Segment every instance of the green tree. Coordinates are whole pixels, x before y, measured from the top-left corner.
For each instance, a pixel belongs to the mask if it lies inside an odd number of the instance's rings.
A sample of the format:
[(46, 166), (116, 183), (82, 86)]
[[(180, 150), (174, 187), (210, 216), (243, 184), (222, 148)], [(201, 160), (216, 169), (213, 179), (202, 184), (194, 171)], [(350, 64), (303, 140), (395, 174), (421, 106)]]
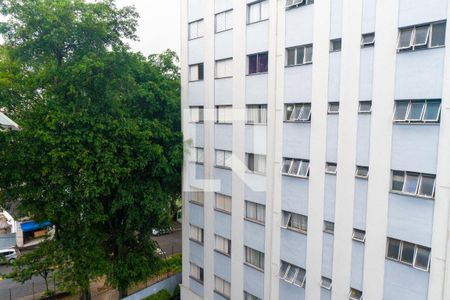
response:
[(4, 133), (0, 137), (0, 197), (4, 201), (17, 202), (22, 211), (30, 214), (37, 220), (51, 220), (55, 226), (55, 242), (70, 262), (62, 265), (70, 270), (71, 278), (83, 290), (83, 298), (89, 299), (89, 285), (92, 279), (106, 275), (109, 282), (124, 295), (131, 284), (144, 279), (158, 269), (161, 263), (155, 253), (156, 245), (150, 238), (152, 228), (166, 225), (170, 218), (170, 199), (176, 199), (180, 192), (182, 155), (182, 135), (180, 131), (179, 80), (176, 55), (170, 51), (147, 59), (140, 54), (132, 53), (122, 39), (134, 39), (137, 13), (130, 7), (118, 9), (112, 0), (87, 3), (83, 0), (0, 0), (0, 10), (9, 17), (0, 27), (5, 42), (0, 51), (0, 100), (0, 104), (21, 125), (21, 131)]
[(57, 244), (50, 240), (41, 243), (39, 248), (20, 256), (14, 261), (12, 271), (5, 276), (21, 283), (24, 283), (35, 276), (40, 276), (45, 280), (46, 294), (51, 295), (54, 291), (52, 292), (49, 287), (49, 282), (50, 276), (57, 266), (62, 263), (61, 258), (58, 254), (57, 248)]

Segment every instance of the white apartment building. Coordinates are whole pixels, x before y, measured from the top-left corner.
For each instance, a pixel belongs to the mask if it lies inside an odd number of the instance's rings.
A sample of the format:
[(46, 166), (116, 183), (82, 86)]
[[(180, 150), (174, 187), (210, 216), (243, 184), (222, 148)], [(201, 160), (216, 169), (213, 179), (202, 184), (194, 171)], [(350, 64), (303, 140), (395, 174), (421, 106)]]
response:
[(182, 0), (182, 106), (186, 151), (183, 172), (183, 268), (182, 299), (283, 300), (307, 299), (422, 300), (450, 299), (450, 249), (449, 236), (450, 196), (450, 53), (448, 29), (449, 0)]

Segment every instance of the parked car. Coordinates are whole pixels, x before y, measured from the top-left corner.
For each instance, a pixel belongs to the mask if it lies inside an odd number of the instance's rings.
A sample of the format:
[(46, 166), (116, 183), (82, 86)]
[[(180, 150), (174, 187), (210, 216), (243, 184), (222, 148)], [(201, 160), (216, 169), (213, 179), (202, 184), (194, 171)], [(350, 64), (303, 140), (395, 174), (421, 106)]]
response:
[(163, 228), (153, 228), (152, 231), (152, 235), (155, 236), (159, 236), (171, 233), (173, 230), (171, 226)]
[(17, 258), (18, 254), (18, 252), (16, 249), (12, 248), (8, 249), (1, 249), (0, 252), (0, 263), (9, 263), (13, 261)]

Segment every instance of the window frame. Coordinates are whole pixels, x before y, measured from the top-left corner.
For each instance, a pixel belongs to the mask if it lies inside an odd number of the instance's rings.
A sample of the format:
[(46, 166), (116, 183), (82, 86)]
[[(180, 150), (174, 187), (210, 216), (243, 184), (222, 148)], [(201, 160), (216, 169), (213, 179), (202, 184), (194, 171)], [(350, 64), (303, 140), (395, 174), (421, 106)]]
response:
[[(202, 245), (204, 244), (204, 229), (195, 225), (191, 224), (189, 224), (189, 240), (199, 244)], [(194, 231), (194, 228), (196, 232), (195, 236), (193, 235)], [(198, 239), (198, 234), (200, 234), (200, 239)]]
[[(194, 151), (195, 151), (194, 156), (195, 156), (193, 160), (190, 162), (192, 162), (199, 165), (203, 165), (204, 163), (204, 148), (202, 147), (193, 147)], [(200, 156), (203, 159), (199, 159)], [(201, 156), (200, 154), (201, 152)]]
[[(323, 223), (323, 232), (328, 233), (334, 235), (334, 231), (335, 223), (330, 221), (324, 220)], [(328, 229), (330, 228), (329, 224), (332, 224), (333, 229), (332, 230)]]
[[(233, 29), (234, 27), (234, 20), (233, 9), (228, 9), (215, 14), (215, 34), (228, 31)], [(225, 29), (222, 30), (218, 30), (217, 21), (217, 17), (220, 15), (224, 15), (225, 19)], [(231, 15), (231, 27), (227, 26), (228, 25), (228, 21), (227, 23), (228, 18), (227, 18), (230, 13)]]
[[(365, 33), (361, 35), (361, 48), (365, 48), (374, 46), (375, 44), (375, 32), (371, 32), (369, 33)], [(373, 35), (373, 39), (368, 42), (364, 40), (366, 36), (370, 36)]]
[[(254, 24), (268, 20), (269, 20), (269, 15), (268, 13), (267, 18), (263, 18), (263, 13), (262, 15), (263, 9), (263, 3), (266, 2), (265, 6), (266, 5), (269, 5), (268, 0), (259, 0), (247, 4), (247, 13), (246, 24), (249, 25)], [(254, 5), (258, 5), (259, 7), (259, 16), (258, 20), (254, 21), (251, 21), (251, 6), (253, 6)]]
[[(358, 242), (365, 243), (366, 237), (366, 231), (364, 230), (354, 228), (353, 231), (352, 235), (352, 239)], [(363, 234), (363, 238), (361, 238), (357, 235), (359, 234)]]
[[(329, 101), (327, 107), (327, 114), (339, 114), (340, 106), (340, 102), (336, 101)], [(332, 107), (337, 105), (337, 110), (331, 110)]]
[[(436, 48), (445, 47), (445, 37), (442, 45), (438, 45), (434, 46), (432, 45), (433, 37), (433, 27), (437, 25), (444, 25), (444, 28), (446, 28), (446, 20), (439, 21), (430, 23), (418, 24), (412, 26), (402, 27), (398, 29), (397, 46), (397, 53), (410, 51), (414, 51), (422, 49), (431, 49)], [(424, 43), (415, 44), (416, 38), (417, 29), (427, 26), (426, 39)], [(411, 30), (411, 37), (408, 46), (400, 47), (400, 39), (402, 33)], [(446, 31), (444, 34), (447, 35)]]
[[(357, 178), (364, 179), (368, 179), (369, 177), (369, 167), (367, 166), (363, 166), (357, 165), (356, 168), (355, 173), (355, 177)], [(360, 174), (361, 169), (362, 170), (367, 170), (367, 171), (366, 175), (364, 175)]]
[[(232, 212), (232, 197), (221, 193), (217, 193), (216, 191), (214, 201), (214, 210), (222, 212), (227, 214), (231, 214)], [(222, 199), (224, 200), (225, 208), (222, 208), (217, 205), (219, 201), (220, 197), (224, 197)], [(227, 204), (226, 201), (228, 201), (229, 199), (229, 210), (226, 209)]]
[[(283, 166), (281, 170), (281, 174), (285, 176), (290, 176), (298, 178), (308, 179), (310, 175), (310, 161), (305, 159), (299, 159), (293, 158), (283, 157)], [(299, 163), (298, 168), (296, 174), (291, 173), (291, 171), (295, 163)], [(288, 171), (284, 173), (284, 166), (287, 161), (290, 161), (290, 165)], [(306, 175), (302, 175), (300, 174), (303, 169), (304, 171), (303, 166), (305, 164), (307, 165), (306, 170)]]
[[(247, 104), (246, 107), (246, 125), (267, 125), (268, 117), (267, 113), (268, 111), (268, 105), (266, 104)], [(259, 120), (252, 120), (249, 117), (252, 110), (256, 110), (257, 112), (257, 119)]]
[[(190, 278), (202, 284), (204, 283), (204, 272), (203, 268), (194, 263), (190, 262), (189, 278)], [(195, 277), (197, 276), (192, 275), (192, 268), (195, 267), (198, 271), (199, 278)]]
[[(421, 173), (405, 171), (397, 170), (391, 170), (391, 183), (390, 192), (393, 193), (399, 194), (416, 197), (427, 199), (434, 199), (436, 190), (436, 175), (432, 174)], [(432, 193), (430, 196), (422, 194), (419, 193), (421, 189), (422, 183), (422, 178), (425, 177), (434, 178)], [(408, 173), (410, 177), (411, 176), (417, 176), (419, 177), (417, 181), (415, 192), (416, 193), (412, 193), (405, 191), (407, 184), (406, 186), (407, 179)], [(393, 189), (393, 184), (394, 172), (398, 173), (403, 172), (403, 182), (402, 191), (396, 190)], [(395, 175), (398, 176), (400, 175)]]
[[(267, 156), (262, 154), (252, 153), (246, 153), (246, 172), (258, 175), (265, 175), (267, 171)], [(250, 157), (252, 157), (253, 163), (253, 170), (249, 168)], [(261, 170), (260, 166), (263, 166), (264, 170)], [(256, 170), (256, 165), (258, 168), (258, 170)], [(257, 158), (259, 159), (257, 161), (256, 157)], [(259, 161), (258, 162), (258, 163), (255, 162)], [(263, 164), (262, 162), (263, 159)]]
[[(215, 60), (214, 77), (216, 79), (221, 79), (232, 78), (233, 76), (233, 62), (234, 62), (232, 57), (228, 58), (226, 58)], [(228, 74), (228, 73), (222, 76), (219, 76), (218, 71), (218, 64), (220, 64), (221, 63), (227, 63), (231, 64), (225, 67), (227, 68), (230, 68), (230, 74)]]
[[(263, 272), (264, 272), (265, 256), (264, 252), (259, 251), (255, 249), (244, 245), (244, 264)], [(260, 264), (262, 259), (262, 266), (256, 265), (253, 262), (251, 257), (254, 255), (257, 255), (257, 259), (256, 259)]]
[[(354, 288), (350, 288), (350, 291), (348, 296), (350, 300), (362, 300), (363, 298), (363, 292)], [(361, 296), (357, 297), (352, 296), (353, 291), (354, 291), (360, 294), (360, 295)]]
[(294, 3), (295, 1), (299, 1), (299, 0), (292, 0), (293, 2), (292, 4), (288, 5), (287, 2), (290, 0), (286, 0), (285, 5), (285, 9), (288, 10), (296, 8), (310, 5), (314, 4), (314, 0), (300, 0), (301, 1), (298, 3)]
[[(214, 292), (218, 294), (227, 299), (230, 299), (231, 296), (231, 283), (216, 275), (214, 277)], [(222, 287), (222, 291), (218, 289), (217, 283), (217, 279), (219, 279), (221, 282)], [(230, 294), (228, 295), (224, 292), (226, 292), (226, 286), (227, 286), (230, 292)]]
[[(245, 220), (262, 225), (265, 225), (266, 217), (266, 206), (262, 204), (246, 200), (245, 201), (245, 205), (244, 220)], [(248, 206), (254, 206), (255, 210), (255, 218), (252, 218), (248, 213)], [(262, 219), (258, 212), (260, 212), (260, 208), (261, 210), (262, 208), (263, 212)]]
[[(331, 290), (332, 288), (332, 279), (328, 278), (324, 276), (322, 276), (321, 279), (320, 285), (323, 289), (324, 288), (328, 290)], [(330, 283), (328, 284), (323, 283), (325, 282), (327, 281)]]
[[(330, 162), (326, 162), (325, 165), (325, 172), (326, 174), (335, 175), (337, 174), (337, 163)], [(330, 172), (329, 167), (334, 167), (334, 172), (332, 169)]]
[[(393, 120), (394, 124), (433, 124), (440, 123), (440, 118), (442, 107), (442, 99), (415, 99), (411, 100), (396, 100), (394, 105)], [(422, 109), (421, 116), (419, 119), (409, 119), (408, 117), (411, 111), (411, 107), (415, 104), (422, 102), (424, 102)], [(435, 119), (425, 119), (428, 107), (428, 103), (438, 102), (440, 101), (438, 110)], [(401, 104), (406, 104), (407, 106), (405, 114), (403, 119), (396, 118), (397, 107)]]
[[(342, 51), (342, 38), (334, 38), (336, 39), (331, 39), (330, 42), (329, 52), (331, 53), (335, 52), (339, 52)], [(334, 43), (336, 43), (339, 42), (340, 47), (337, 50), (334, 45), (336, 44)]]
[[(233, 112), (233, 106), (231, 105), (217, 105), (215, 106), (216, 112), (216, 116), (215, 123), (218, 124), (232, 124)], [(221, 115), (221, 111), (222, 111), (224, 110), (225, 117), (224, 120), (222, 120)], [(227, 120), (228, 117), (231, 120)]]
[[(385, 254), (385, 259), (403, 264), (409, 266), (413, 268), (421, 271), (428, 272), (430, 271), (431, 259), (431, 248), (424, 246), (401, 240), (394, 238), (387, 237), (386, 249)], [(426, 269), (417, 266), (416, 264), (417, 256), (417, 251), (419, 247), (428, 251), (428, 258), (427, 265)], [(412, 263), (407, 263), (409, 262), (402, 261), (402, 257), (403, 247), (404, 243), (412, 244), (414, 246), (414, 250)], [(388, 256), (389, 244), (391, 240), (394, 240), (400, 242), (399, 247), (397, 259)]]
[[(306, 235), (308, 231), (308, 216), (288, 211), (283, 210), (282, 213), (282, 222), (281, 226), (282, 228), (290, 230), (301, 233)], [(299, 223), (302, 224), (306, 224), (306, 228), (296, 227), (294, 227), (289, 225), (291, 222), (293, 214), (294, 215), (300, 217), (301, 220), (302, 218), (302, 222)], [(288, 215), (288, 217), (285, 216)]]
[[(359, 101), (358, 109), (358, 113), (361, 114), (370, 114), (372, 111), (372, 101), (370, 100), (361, 100), (363, 101)], [(368, 110), (362, 110), (362, 105), (364, 105), (365, 104), (370, 104), (370, 109)]]
[[(189, 123), (194, 124), (203, 124), (204, 122), (204, 106), (196, 105), (192, 105), (194, 106), (189, 106)], [(193, 114), (195, 113), (195, 118), (193, 118)]]
[[(204, 81), (204, 63), (195, 63), (197, 64), (193, 64), (189, 65), (189, 82), (193, 82)], [(192, 68), (195, 67), (197, 68), (197, 79), (193, 79), (192, 76), (191, 72), (191, 68)]]
[[(307, 102), (303, 103), (285, 103), (284, 108), (284, 122), (291, 123), (310, 123), (311, 121), (312, 108), (311, 103)], [(293, 119), (294, 113), (295, 112), (297, 107), (299, 107), (298, 117), (295, 119)], [(287, 115), (287, 114), (289, 106), (290, 107), (292, 107), (292, 111), (288, 120)], [(307, 113), (307, 118), (304, 118), (305, 110)]]
[[(247, 64), (246, 75), (249, 76), (265, 74), (269, 73), (268, 72), (269, 53), (268, 51), (265, 51), (261, 52), (250, 54), (247, 55)], [(262, 55), (266, 55), (267, 56), (267, 60), (266, 64), (267, 70), (261, 71), (260, 68), (260, 60)], [(250, 61), (251, 57), (253, 57), (256, 56), (256, 63), (255, 72), (250, 72)], [(265, 1), (269, 1), (267, 0), (262, 0)]]
[[(215, 154), (214, 167), (224, 169), (231, 170), (232, 168), (232, 151), (219, 149), (215, 149)], [(221, 155), (223, 156), (223, 165), (218, 164), (218, 156)], [(227, 164), (227, 155), (229, 155), (230, 161), (230, 165)]]
[[(189, 202), (192, 203), (202, 206), (204, 205), (204, 191), (202, 190), (191, 186), (190, 189), (191, 189), (189, 192)], [(196, 199), (194, 201), (194, 195), (201, 195), (201, 197), (198, 197), (203, 199), (200, 201)], [(197, 198), (196, 196), (195, 198)]]
[[(294, 67), (299, 66), (308, 65), (313, 63), (313, 44), (306, 44), (304, 45), (303, 45), (291, 47), (286, 48), (286, 56), (285, 67)], [(288, 57), (288, 51), (291, 51), (289, 50), (294, 50), (294, 64), (289, 64)], [(300, 64), (298, 61), (298, 52), (301, 48), (303, 50), (303, 54), (302, 61)], [(311, 53), (311, 59), (307, 60), (308, 55), (307, 54), (307, 49), (310, 49)]]
[[(231, 249), (232, 251), (231, 244), (231, 240), (222, 236), (215, 234), (215, 241), (214, 250), (217, 252), (229, 257), (231, 256)], [(226, 248), (229, 250), (227, 251), (218, 247), (218, 240), (220, 240), (220, 243), (226, 244)]]
[[(188, 25), (188, 41), (199, 39), (203, 37), (204, 37), (204, 27), (201, 28), (201, 32), (199, 35), (199, 25), (204, 26), (204, 19), (202, 18), (189, 22)], [(196, 24), (197, 34), (195, 37), (192, 37), (191, 34), (191, 25), (193, 25)]]

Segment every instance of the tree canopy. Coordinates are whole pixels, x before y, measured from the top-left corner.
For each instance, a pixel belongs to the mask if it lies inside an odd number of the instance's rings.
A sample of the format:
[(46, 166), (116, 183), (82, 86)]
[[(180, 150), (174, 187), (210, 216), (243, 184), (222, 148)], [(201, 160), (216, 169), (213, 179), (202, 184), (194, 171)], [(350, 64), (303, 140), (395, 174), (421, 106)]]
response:
[(159, 261), (154, 251), (156, 246), (150, 237), (152, 228), (163, 226), (169, 219), (169, 201), (180, 193), (182, 154), (182, 135), (180, 131), (179, 78), (176, 55), (171, 51), (146, 58), (140, 54), (131, 52), (124, 39), (134, 39), (138, 15), (132, 7), (117, 8), (112, 0), (106, 0), (90, 3), (80, 0), (0, 0), (0, 10), (8, 19), (0, 25), (0, 32), (6, 41), (0, 48), (0, 104), (21, 127), (20, 131), (0, 134), (0, 199), (4, 202), (18, 203), (20, 211), (31, 215), (37, 220), (50, 220), (55, 226), (55, 241), (71, 262), (71, 273), (76, 283), (86, 291), (91, 280), (106, 274), (109, 282), (123, 292), (134, 282), (144, 279), (158, 267)]

